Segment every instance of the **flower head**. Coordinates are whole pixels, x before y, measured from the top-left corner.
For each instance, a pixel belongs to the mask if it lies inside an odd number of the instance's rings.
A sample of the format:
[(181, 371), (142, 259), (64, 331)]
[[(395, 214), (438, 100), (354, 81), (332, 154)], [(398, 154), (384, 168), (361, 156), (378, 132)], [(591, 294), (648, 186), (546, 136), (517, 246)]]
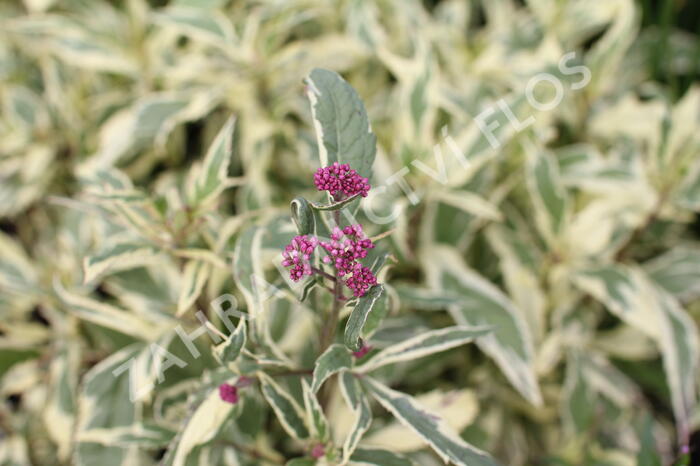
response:
[(339, 193), (343, 193), (347, 198), (359, 194), (363, 197), (366, 197), (370, 188), (367, 178), (361, 176), (347, 164), (341, 164), (335, 162), (327, 167), (319, 168), (314, 175), (314, 181), (316, 186), (319, 191), (328, 191), (332, 196), (336, 197)]
[(308, 237), (305, 235), (299, 235), (292, 239), (291, 243), (286, 246), (282, 254), (283, 258), (282, 265), (285, 267), (292, 267), (290, 271), (290, 276), (293, 281), (298, 281), (305, 275), (312, 275), (312, 269), (310, 263), (310, 258), (318, 244), (318, 240), (314, 237)]
[(355, 268), (359, 263), (357, 261), (366, 257), (368, 250), (374, 248), (373, 242), (364, 235), (361, 225), (357, 224), (355, 225), (347, 226), (342, 229), (335, 227), (331, 235), (331, 241), (319, 243), (328, 255), (322, 260), (326, 263), (332, 263), (336, 268), (340, 276), (344, 276), (353, 272)]
[(224, 383), (219, 386), (219, 395), (222, 400), (229, 403), (233, 404), (237, 403), (239, 398), (238, 394), (238, 390), (236, 386)]

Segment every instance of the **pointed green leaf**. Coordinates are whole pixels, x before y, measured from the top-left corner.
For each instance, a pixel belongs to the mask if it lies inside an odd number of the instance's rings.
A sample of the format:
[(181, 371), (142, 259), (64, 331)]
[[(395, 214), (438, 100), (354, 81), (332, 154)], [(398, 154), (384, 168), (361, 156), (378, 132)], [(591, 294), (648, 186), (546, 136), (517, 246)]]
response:
[(269, 376), (259, 371), (258, 375), (261, 385), (261, 389), (265, 398), (272, 408), (285, 431), (291, 436), (297, 439), (307, 439), (309, 436), (309, 430), (305, 422), (305, 417), (302, 410), (298, 404), (289, 393), (284, 390)]
[(319, 153), (322, 165), (327, 166), (335, 162), (347, 163), (363, 177), (369, 178), (376, 151), (376, 138), (371, 130), (365, 108), (354, 89), (339, 75), (332, 71), (321, 69), (314, 69), (306, 79), (307, 95), (310, 101), (318, 142)]
[(146, 244), (128, 243), (121, 243), (111, 246), (94, 256), (86, 257), (83, 262), (84, 280), (85, 283), (92, 281), (106, 272), (116, 272), (144, 265), (151, 263), (158, 251), (153, 247)]
[(246, 322), (242, 317), (236, 329), (224, 342), (223, 342), (216, 346), (215, 351), (216, 356), (222, 364), (226, 364), (234, 362), (237, 359), (245, 345), (247, 339)]
[(324, 381), (334, 374), (344, 369), (352, 367), (352, 357), (346, 348), (338, 344), (333, 344), (316, 360), (311, 388), (314, 393), (318, 391)]
[(499, 464), (486, 453), (468, 444), (449, 428), (441, 418), (427, 411), (408, 395), (391, 389), (370, 378), (364, 378), (362, 383), (379, 403), (396, 417), (400, 422), (414, 431), (446, 462), (451, 460), (455, 465), (466, 466), (494, 466)]
[(233, 131), (235, 118), (231, 117), (224, 125), (210, 146), (203, 162), (199, 167), (191, 181), (189, 192), (189, 201), (192, 206), (205, 206), (211, 202), (225, 189), (229, 165), (231, 160)]
[(470, 342), (475, 339), (491, 333), (491, 327), (454, 326), (422, 333), (401, 343), (390, 346), (382, 350), (366, 363), (356, 369), (365, 373), (378, 369), (386, 365), (404, 361), (409, 361), (454, 348)]
[(343, 444), (343, 458), (346, 462), (350, 458), (364, 435), (370, 427), (372, 422), (372, 415), (368, 399), (354, 375), (348, 372), (342, 372), (339, 377), (339, 382), (342, 396), (353, 414), (354, 420), (351, 428)]
[(383, 285), (375, 285), (367, 291), (365, 295), (360, 298), (357, 304), (354, 308), (346, 324), (344, 338), (345, 345), (353, 351), (358, 351), (362, 345), (361, 338), (364, 328), (367, 323), (369, 314), (380, 309), (382, 299), (386, 299)]
[(313, 438), (323, 442), (329, 441), (330, 433), (328, 422), (317, 398), (315, 394), (311, 389), (306, 379), (302, 379), (302, 386), (308, 423), (311, 428), (311, 434)]
[(177, 316), (184, 314), (194, 303), (201, 293), (203, 288), (211, 273), (211, 266), (206, 262), (198, 260), (191, 260), (185, 265), (177, 308)]
[(697, 327), (693, 321), (685, 312), (674, 297), (651, 281), (640, 268), (620, 265), (606, 265), (581, 270), (575, 277), (576, 285), (604, 304), (606, 308), (630, 325), (644, 332), (656, 341), (663, 356), (665, 370), (679, 432), (688, 428), (689, 417), (696, 400), (696, 392), (695, 375), (699, 365), (700, 347)]
[(304, 235), (313, 234), (315, 230), (314, 214), (308, 201), (302, 197), (297, 197), (290, 204), (293, 220), (297, 228), (299, 235)]
[(414, 462), (403, 456), (386, 450), (374, 448), (358, 448), (352, 455), (350, 459), (353, 465), (362, 466), (415, 466)]
[(425, 252), (424, 266), (433, 289), (439, 292), (443, 290), (451, 296), (457, 295), (461, 298), (459, 303), (449, 306), (450, 313), (458, 324), (470, 326), (490, 326), (494, 331), (475, 342), (482, 350), (492, 357), (509, 380), (530, 402), (537, 405), (541, 404), (541, 396), (534, 369), (532, 341), (531, 333), (522, 313), (502, 291), (471, 269), (462, 261), (458, 252), (448, 247), (438, 247)]

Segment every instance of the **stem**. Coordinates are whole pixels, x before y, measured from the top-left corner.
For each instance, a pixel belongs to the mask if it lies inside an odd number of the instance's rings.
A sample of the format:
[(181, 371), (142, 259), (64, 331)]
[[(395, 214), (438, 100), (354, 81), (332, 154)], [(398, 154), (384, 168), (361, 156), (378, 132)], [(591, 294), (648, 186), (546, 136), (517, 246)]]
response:
[[(333, 293), (333, 302), (331, 312), (329, 318), (324, 325), (321, 333), (320, 350), (321, 355), (328, 348), (334, 339), (340, 311), (343, 304), (344, 298), (342, 292), (342, 282), (336, 270), (336, 274), (333, 278), (334, 282)], [(333, 216), (336, 226), (340, 227), (340, 211), (334, 211)]]
[(311, 268), (312, 272), (316, 273), (332, 281), (336, 281), (336, 277), (322, 270), (312, 266)]
[[(319, 354), (323, 354), (331, 344), (335, 338), (336, 331), (338, 324), (340, 311), (344, 303), (345, 299), (342, 288), (343, 283), (336, 269), (336, 274), (333, 278), (334, 282), (334, 286), (332, 291), (333, 299), (332, 307), (329, 318), (324, 324), (322, 329), (320, 343), (320, 350)], [(323, 388), (318, 398), (323, 410), (327, 406), (332, 390), (332, 385), (335, 379), (331, 379)], [(338, 210), (333, 212), (333, 216), (336, 226), (340, 227), (340, 211)]]

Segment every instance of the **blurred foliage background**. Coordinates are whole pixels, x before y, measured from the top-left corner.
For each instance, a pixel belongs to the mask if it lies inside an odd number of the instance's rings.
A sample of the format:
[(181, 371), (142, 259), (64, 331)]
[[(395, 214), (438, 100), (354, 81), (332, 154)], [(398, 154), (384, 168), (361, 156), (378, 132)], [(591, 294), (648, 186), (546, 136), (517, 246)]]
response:
[[(303, 79), (316, 66), (337, 71), (359, 92), (379, 144), (371, 184), (388, 188), (373, 204), (377, 212), (401, 211), (383, 226), (361, 217), (371, 234), (392, 231), (384, 244), (393, 261), (382, 277), (392, 293), (389, 314), (371, 342), (376, 349), (454, 322), (489, 322), (504, 330), (493, 344), (460, 348), (382, 372), (383, 381), (446, 412), (461, 437), (509, 465), (658, 465), (679, 462), (683, 445), (690, 445), (693, 464), (700, 464), (697, 327), (700, 311), (700, 2), (688, 0), (434, 0), (257, 1), (253, 0), (3, 0), (0, 7), (0, 465), (97, 464), (152, 464), (174, 460), (187, 421), (186, 396), (215, 382), (217, 363), (210, 357), (171, 372), (146, 401), (130, 403), (127, 378), (111, 372), (131, 356), (139, 356), (138, 380), (153, 381), (154, 357), (144, 345), (156, 341), (185, 358), (170, 328), (177, 323), (196, 328), (194, 311), (225, 292), (245, 303), (244, 267), (259, 263), (273, 283), (286, 287), (274, 266), (280, 247), (293, 233), (287, 206), (297, 194), (313, 198), (312, 173), (320, 165)], [(285, 440), (268, 407), (252, 394), (238, 422), (194, 442), (196, 450), (184, 452), (188, 464), (281, 464), (305, 450)], [(267, 328), (280, 351), (304, 368), (313, 363), (315, 310), (291, 292), (272, 301)], [(205, 198), (190, 189), (203, 171), (206, 150), (232, 114), (237, 119), (225, 190)], [(377, 407), (366, 445), (395, 447), (420, 465), (441, 464), (420, 442), (397, 442), (406, 434)], [(561, 104), (548, 111), (535, 110), (523, 96), (529, 79), (542, 71), (558, 76), (566, 90)], [(571, 88), (581, 75), (562, 74), (556, 64), (570, 51), (592, 76), (583, 89)], [(474, 118), (491, 107), (500, 147), (491, 147)], [(235, 252), (248, 247), (255, 227), (267, 232), (248, 258), (237, 263)], [(514, 131), (498, 103), (502, 99), (520, 122), (535, 118), (524, 131)], [(390, 180), (401, 169), (417, 201)], [(343, 432), (344, 412), (331, 404), (330, 422)], [(125, 436), (123, 427), (149, 425), (148, 434)], [(449, 153), (456, 146), (472, 163), (465, 169)], [(442, 147), (446, 169), (442, 180), (435, 147)], [(266, 455), (257, 458), (239, 445), (251, 445)], [(212, 345), (203, 338), (197, 342), (206, 355)]]

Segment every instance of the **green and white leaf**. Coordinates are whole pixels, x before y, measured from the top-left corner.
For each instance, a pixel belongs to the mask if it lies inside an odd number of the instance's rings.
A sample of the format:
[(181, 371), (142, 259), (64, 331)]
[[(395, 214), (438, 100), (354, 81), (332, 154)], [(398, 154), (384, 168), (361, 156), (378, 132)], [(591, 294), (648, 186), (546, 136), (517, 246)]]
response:
[(372, 423), (372, 414), (367, 396), (354, 375), (348, 372), (342, 372), (339, 377), (339, 383), (342, 395), (354, 418), (352, 425), (343, 443), (343, 460), (348, 461), (364, 435), (369, 429)]
[(197, 208), (205, 207), (215, 200), (222, 191), (227, 187), (228, 169), (231, 161), (232, 151), (232, 143), (235, 120), (232, 116), (223, 126), (210, 146), (202, 164), (197, 166), (190, 172), (188, 182), (188, 201), (192, 207)]
[(290, 203), (292, 218), (297, 228), (299, 235), (304, 235), (313, 234), (315, 230), (315, 226), (314, 213), (311, 209), (310, 203), (304, 197), (297, 197)]
[(70, 342), (64, 342), (58, 350), (50, 365), (50, 390), (46, 406), (42, 414), (44, 423), (49, 436), (56, 445), (58, 458), (66, 462), (70, 454), (72, 442), (72, 433), (77, 413), (76, 407), (77, 403), (76, 395), (78, 383), (80, 350), (77, 344)]
[(235, 330), (226, 340), (215, 347), (214, 352), (219, 361), (223, 364), (228, 364), (236, 361), (247, 341), (247, 328), (245, 319), (241, 318), (239, 324)]
[(151, 246), (137, 243), (125, 242), (108, 247), (97, 255), (86, 257), (83, 261), (84, 282), (87, 283), (92, 281), (108, 272), (112, 273), (140, 266), (151, 264), (158, 253), (157, 249)]
[(333, 344), (316, 360), (313, 374), (313, 378), (311, 388), (314, 393), (318, 391), (324, 382), (333, 375), (345, 369), (352, 367), (353, 363), (352, 358), (348, 350), (344, 346), (337, 344)]
[(459, 325), (422, 333), (410, 339), (383, 349), (366, 363), (360, 366), (356, 370), (365, 373), (370, 372), (386, 365), (401, 362), (410, 361), (457, 347), (489, 334), (493, 330), (489, 327), (475, 327)]
[(363, 177), (369, 178), (376, 153), (376, 138), (371, 130), (365, 108), (355, 90), (339, 75), (332, 71), (315, 68), (305, 80), (317, 137), (321, 166), (328, 166), (335, 162), (347, 163)]
[(392, 452), (388, 450), (373, 448), (358, 448), (353, 454), (350, 459), (350, 465), (359, 466), (415, 466), (414, 462), (403, 456)]
[(449, 312), (459, 325), (492, 327), (492, 332), (477, 341), (477, 345), (485, 352), (492, 357), (508, 379), (521, 394), (532, 403), (537, 405), (541, 404), (541, 397), (533, 366), (534, 362), (531, 333), (528, 326), (520, 310), (496, 287), (474, 271), (468, 268), (460, 258), (458, 252), (448, 247), (437, 247), (425, 252), (423, 262), (431, 287), (438, 291), (444, 290), (451, 295), (460, 295), (460, 303), (449, 306)]
[(697, 329), (692, 320), (681, 307), (673, 296), (653, 283), (640, 268), (620, 265), (609, 265), (584, 269), (579, 271), (575, 278), (576, 285), (604, 304), (611, 312), (630, 325), (639, 329), (655, 340), (663, 357), (668, 385), (670, 389), (674, 413), (680, 430), (686, 427), (697, 398), (695, 376), (700, 358), (700, 347)]
[(152, 424), (137, 423), (130, 426), (125, 426), (110, 428), (97, 428), (84, 431), (80, 433), (78, 441), (125, 447), (135, 446), (152, 448), (156, 448), (165, 446), (172, 441), (176, 434), (174, 431)]
[(304, 412), (291, 395), (281, 387), (269, 376), (263, 372), (259, 372), (258, 375), (260, 381), (262, 393), (276, 415), (280, 423), (286, 432), (295, 439), (303, 440), (309, 438), (310, 432), (305, 420)]
[(301, 380), (307, 420), (308, 424), (311, 428), (311, 437), (325, 443), (330, 438), (330, 428), (328, 422), (316, 395), (311, 389), (306, 379)]
[(382, 301), (386, 299), (384, 286), (380, 285), (375, 285), (366, 292), (366, 294), (359, 299), (350, 316), (345, 327), (344, 340), (346, 346), (353, 351), (359, 350), (362, 345), (362, 337), (365, 325), (368, 323), (370, 313), (377, 312), (381, 309)]
[(533, 144), (525, 144), (525, 150), (528, 158), (527, 167), (527, 184), (535, 209), (535, 219), (541, 233), (550, 244), (554, 244), (566, 224), (569, 215), (568, 210), (568, 199), (566, 191), (560, 179), (558, 166), (552, 154), (538, 148)]
[(181, 287), (177, 305), (177, 316), (183, 315), (195, 302), (200, 295), (205, 285), (211, 274), (211, 266), (206, 262), (198, 260), (191, 260), (186, 263), (183, 271)]
[(442, 419), (427, 411), (408, 395), (391, 389), (370, 378), (364, 378), (362, 383), (377, 401), (400, 421), (419, 435), (445, 462), (450, 461), (457, 465), (468, 466), (493, 466), (499, 464), (486, 453), (468, 444), (446, 426)]
[(686, 246), (677, 246), (666, 253), (646, 263), (645, 267), (650, 278), (663, 288), (681, 301), (688, 302), (700, 297), (700, 245), (688, 245)]
[[(141, 406), (130, 399), (130, 386), (129, 371), (118, 371), (144, 348), (137, 344), (125, 348), (105, 359), (85, 374), (79, 399), (77, 427), (75, 435), (79, 440), (82, 433), (97, 429), (104, 429), (129, 426), (140, 420)], [(88, 466), (96, 464), (113, 465), (129, 465), (138, 459), (138, 447), (107, 446), (90, 440), (78, 442), (74, 453), (75, 465)]]
[(222, 401), (217, 389), (212, 389), (191, 415), (178, 438), (172, 462), (172, 466), (182, 466), (189, 465), (191, 456), (196, 454), (199, 447), (208, 443), (221, 431), (227, 421), (235, 411), (235, 405)]
[(151, 341), (157, 338), (166, 329), (165, 325), (167, 321), (156, 323), (150, 322), (132, 313), (94, 299), (67, 291), (59, 281), (54, 280), (54, 290), (67, 310), (79, 318), (142, 340)]

